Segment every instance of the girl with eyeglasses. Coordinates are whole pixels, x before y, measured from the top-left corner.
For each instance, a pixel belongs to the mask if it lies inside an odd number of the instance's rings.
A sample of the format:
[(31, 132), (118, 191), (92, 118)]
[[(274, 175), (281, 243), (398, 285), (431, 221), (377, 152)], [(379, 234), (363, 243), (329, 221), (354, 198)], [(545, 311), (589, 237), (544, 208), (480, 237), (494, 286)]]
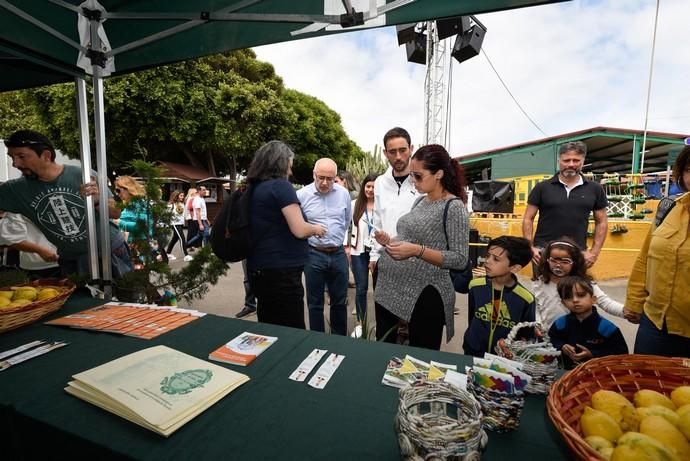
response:
[(595, 283), (587, 273), (587, 269), (583, 253), (574, 240), (567, 237), (563, 237), (555, 241), (550, 242), (543, 251), (539, 267), (540, 275), (538, 279), (533, 281), (533, 287), (532, 291), (537, 301), (536, 319), (548, 330), (556, 319), (570, 312), (562, 302), (557, 290), (558, 281), (567, 276), (574, 276), (583, 277), (591, 281), (596, 299), (596, 306), (612, 315), (624, 318), (625, 309), (623, 304), (612, 299), (604, 293), (602, 289)]

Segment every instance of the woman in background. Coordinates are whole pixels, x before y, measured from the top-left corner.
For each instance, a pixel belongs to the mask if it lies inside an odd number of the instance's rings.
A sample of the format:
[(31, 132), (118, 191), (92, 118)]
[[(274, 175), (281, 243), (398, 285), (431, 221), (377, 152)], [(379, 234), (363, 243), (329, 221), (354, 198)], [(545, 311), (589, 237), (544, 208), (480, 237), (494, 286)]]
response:
[(356, 288), (356, 296), (355, 300), (357, 317), (360, 322), (364, 320), (367, 313), (367, 296), (369, 276), (369, 255), (374, 231), (373, 224), (374, 200), (374, 182), (378, 175), (370, 174), (363, 179), (357, 199), (352, 202), (353, 215), (351, 225), (352, 229), (351, 236), (351, 266)]
[(348, 172), (344, 170), (340, 170), (336, 175), (335, 182), (348, 190), (350, 196), (353, 200), (357, 199), (358, 194), (357, 185), (355, 180), (353, 176)]
[(169, 260), (177, 259), (172, 255), (172, 251), (176, 243), (180, 242), (180, 246), (184, 255), (184, 260), (189, 262), (192, 258), (188, 254), (186, 244), (186, 239), (184, 235), (185, 213), (185, 193), (181, 190), (174, 190), (170, 196), (168, 204), (168, 210), (171, 214), (172, 218), (170, 223), (172, 228), (172, 237), (167, 247), (166, 252)]
[(199, 233), (198, 222), (196, 219), (193, 204), (195, 199), (198, 195), (198, 192), (196, 188), (190, 188), (187, 192), (184, 204), (184, 220), (187, 226), (187, 239), (185, 243), (187, 247), (188, 251), (192, 251), (187, 242)]

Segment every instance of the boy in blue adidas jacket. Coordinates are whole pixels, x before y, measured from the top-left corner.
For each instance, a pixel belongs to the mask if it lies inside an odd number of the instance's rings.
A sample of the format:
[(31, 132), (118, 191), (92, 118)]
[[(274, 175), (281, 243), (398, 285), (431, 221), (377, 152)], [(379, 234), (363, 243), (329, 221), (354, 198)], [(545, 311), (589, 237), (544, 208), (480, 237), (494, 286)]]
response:
[(557, 289), (563, 304), (570, 310), (569, 314), (557, 318), (549, 330), (550, 340), (554, 347), (561, 350), (564, 367), (569, 370), (593, 357), (600, 357), (619, 354), (628, 354), (628, 349), (625, 340), (619, 328), (613, 323), (599, 315), (594, 305), (596, 301), (591, 283), (587, 278), (576, 276), (569, 276), (561, 279), (558, 284)]
[(487, 352), (494, 353), (497, 340), (507, 337), (513, 327), (520, 322), (535, 322), (535, 299), (531, 292), (518, 282), (516, 274), (532, 260), (531, 246), (528, 240), (518, 237), (502, 236), (489, 241), (485, 263), (486, 277), (474, 279), (470, 283), (468, 299), (468, 328), (465, 332), (463, 346), (464, 354), (481, 357)]

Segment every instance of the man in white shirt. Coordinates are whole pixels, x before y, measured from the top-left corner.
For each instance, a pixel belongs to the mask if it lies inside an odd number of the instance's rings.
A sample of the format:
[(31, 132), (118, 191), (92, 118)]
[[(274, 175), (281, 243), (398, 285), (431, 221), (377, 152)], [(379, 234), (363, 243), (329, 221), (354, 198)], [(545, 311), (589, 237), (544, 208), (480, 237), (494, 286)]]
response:
[[(384, 153), (390, 165), (386, 172), (378, 177), (375, 181), (375, 199), (373, 223), (376, 230), (381, 230), (392, 236), (397, 235), (397, 223), (399, 218), (410, 211), (414, 202), (419, 195), (414, 186), (409, 176), (409, 168), (413, 147), (409, 133), (404, 128), (396, 127), (391, 129), (385, 134), (383, 139)], [(370, 270), (372, 274), (374, 287), (376, 284), (376, 265), (383, 248), (375, 240), (370, 255)]]
[[(192, 206), (193, 208), (193, 215), (198, 224), (198, 234), (191, 239), (187, 243), (188, 246), (195, 246), (199, 247), (207, 245), (210, 234), (210, 227), (207, 215), (207, 210), (205, 198), (208, 193), (206, 186), (200, 186), (198, 189), (199, 192), (198, 196), (193, 198)], [(202, 242), (196, 243), (198, 240), (202, 240)]]
[(311, 237), (307, 240), (310, 246), (308, 264), (304, 267), (310, 330), (325, 332), (325, 325), (323, 313), (324, 305), (324, 290), (327, 285), (331, 301), (330, 312), (330, 325), (332, 334), (347, 335), (347, 310), (348, 266), (347, 258), (343, 245), (351, 218), (351, 203), (349, 191), (336, 183), (337, 164), (329, 158), (321, 158), (314, 164), (314, 182), (297, 191), (297, 196), (307, 221), (313, 224), (320, 224), (327, 229), (327, 234), (322, 237)]

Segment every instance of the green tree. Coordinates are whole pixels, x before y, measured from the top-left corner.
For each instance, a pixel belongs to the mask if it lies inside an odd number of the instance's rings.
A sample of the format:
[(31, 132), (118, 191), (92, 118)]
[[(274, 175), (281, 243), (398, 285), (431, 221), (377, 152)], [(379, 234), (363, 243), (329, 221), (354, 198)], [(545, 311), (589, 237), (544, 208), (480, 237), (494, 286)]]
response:
[(344, 168), (349, 161), (364, 158), (364, 153), (347, 135), (342, 126), (340, 116), (317, 98), (292, 90), (286, 90), (283, 94), (283, 101), (294, 113), (296, 118), (294, 124), (286, 128), (283, 139), (292, 146), (297, 155), (293, 167), (293, 174), (296, 180), (304, 184), (311, 182), (314, 162), (322, 157), (330, 157), (338, 164), (339, 168)]
[(16, 130), (25, 129), (43, 130), (45, 128), (42, 124), (30, 96), (30, 93), (26, 91), (12, 91), (14, 92), (0, 93), (0, 139), (4, 139)]
[[(263, 143), (272, 139), (283, 139), (293, 145), (298, 155), (295, 164), (298, 180), (310, 180), (312, 164), (320, 156), (330, 156), (344, 167), (348, 159), (362, 155), (361, 151), (349, 138), (342, 127), (339, 116), (321, 101), (292, 90), (285, 90), (282, 79), (276, 75), (271, 64), (256, 60), (253, 50), (242, 50), (184, 62), (105, 80), (105, 112), (108, 159), (110, 170), (126, 165), (139, 146), (147, 151), (149, 160), (169, 160), (205, 167), (215, 174), (231, 174), (246, 169), (255, 150)], [(70, 157), (78, 157), (78, 133), (74, 102), (74, 85), (66, 84), (19, 92), (29, 107), (33, 106), (33, 115), (21, 118), (36, 119), (32, 126), (39, 128), (56, 141), (56, 146)]]

